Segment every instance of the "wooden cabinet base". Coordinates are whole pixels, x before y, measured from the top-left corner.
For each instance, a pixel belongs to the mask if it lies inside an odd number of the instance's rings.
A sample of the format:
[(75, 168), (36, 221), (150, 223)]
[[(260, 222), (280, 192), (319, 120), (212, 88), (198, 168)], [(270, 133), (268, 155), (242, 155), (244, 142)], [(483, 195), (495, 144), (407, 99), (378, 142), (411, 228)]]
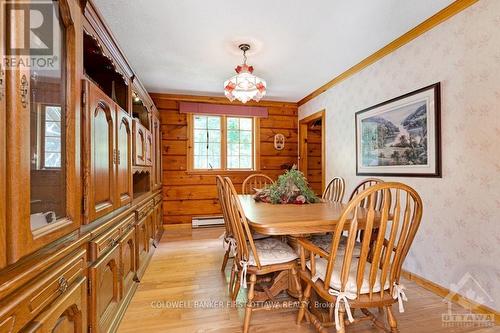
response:
[(115, 332), (118, 330), (119, 326), (132, 299), (139, 285), (139, 283), (134, 283), (128, 293), (123, 298), (121, 303), (114, 321), (112, 323), (110, 327), (110, 332)]

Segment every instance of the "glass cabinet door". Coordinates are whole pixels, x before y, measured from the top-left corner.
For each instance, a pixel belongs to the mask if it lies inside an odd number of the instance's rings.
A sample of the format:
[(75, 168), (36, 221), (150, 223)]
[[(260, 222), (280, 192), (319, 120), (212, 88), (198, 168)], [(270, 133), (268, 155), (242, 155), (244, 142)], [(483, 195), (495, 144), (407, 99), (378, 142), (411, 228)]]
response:
[[(8, 69), (7, 115), (7, 197), (11, 202), (8, 213), (8, 260), (12, 262), (62, 236), (78, 228), (80, 217), (79, 191), (80, 185), (77, 164), (77, 141), (79, 137), (75, 132), (76, 110), (77, 105), (74, 86), (75, 62), (74, 47), (69, 44), (75, 43), (75, 30), (71, 19), (72, 1), (36, 2), (13, 3), (7, 7), (6, 23), (8, 36), (7, 57), (20, 65)], [(26, 41), (25, 27), (35, 19), (40, 26), (40, 32), (31, 33)]]

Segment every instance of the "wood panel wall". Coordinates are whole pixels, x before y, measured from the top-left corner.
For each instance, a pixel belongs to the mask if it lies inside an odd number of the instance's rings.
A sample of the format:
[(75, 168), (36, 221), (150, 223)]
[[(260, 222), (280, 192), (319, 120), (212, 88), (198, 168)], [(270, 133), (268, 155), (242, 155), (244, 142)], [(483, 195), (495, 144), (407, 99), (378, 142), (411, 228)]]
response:
[[(162, 140), (163, 178), (163, 218), (164, 224), (172, 224), (191, 223), (192, 216), (220, 215), (221, 211), (217, 198), (214, 173), (187, 172), (187, 145), (188, 139), (186, 114), (179, 113), (179, 101), (190, 101), (220, 104), (230, 104), (228, 100), (223, 98), (188, 96), (182, 95), (152, 94), (151, 95), (160, 113), (161, 120)], [(275, 179), (283, 172), (282, 166), (296, 164), (298, 159), (298, 128), (297, 107), (296, 103), (266, 102), (261, 102), (257, 104), (247, 103), (246, 105), (264, 106), (268, 107), (269, 117), (260, 119), (260, 172), (264, 173)], [(243, 180), (253, 172), (232, 171), (221, 174), (231, 177), (237, 190), (240, 191)], [(274, 149), (273, 140), (276, 133), (281, 133), (285, 135), (285, 149), (278, 151)]]

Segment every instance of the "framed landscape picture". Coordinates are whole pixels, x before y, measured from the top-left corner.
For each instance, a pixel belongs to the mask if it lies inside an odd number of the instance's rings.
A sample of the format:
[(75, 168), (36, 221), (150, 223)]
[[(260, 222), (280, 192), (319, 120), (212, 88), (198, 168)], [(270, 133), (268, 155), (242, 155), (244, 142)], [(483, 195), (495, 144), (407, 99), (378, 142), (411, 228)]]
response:
[(362, 175), (419, 177), (441, 177), (440, 116), (440, 82), (379, 104), (355, 113), (356, 133), (356, 175)]

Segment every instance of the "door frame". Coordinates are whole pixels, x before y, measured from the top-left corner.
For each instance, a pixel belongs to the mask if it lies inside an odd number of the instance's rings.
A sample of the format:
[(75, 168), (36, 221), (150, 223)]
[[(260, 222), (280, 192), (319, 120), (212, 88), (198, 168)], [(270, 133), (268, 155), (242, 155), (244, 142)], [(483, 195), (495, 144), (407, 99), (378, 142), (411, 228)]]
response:
[(326, 109), (322, 109), (304, 118), (299, 120), (299, 170), (303, 172), (307, 178), (308, 166), (308, 149), (307, 145), (308, 127), (311, 122), (321, 119), (322, 123), (321, 133), (322, 139), (321, 138), (322, 149), (321, 156), (322, 188), (321, 186), (323, 192), (325, 187), (326, 153), (326, 126), (325, 122), (326, 118)]

